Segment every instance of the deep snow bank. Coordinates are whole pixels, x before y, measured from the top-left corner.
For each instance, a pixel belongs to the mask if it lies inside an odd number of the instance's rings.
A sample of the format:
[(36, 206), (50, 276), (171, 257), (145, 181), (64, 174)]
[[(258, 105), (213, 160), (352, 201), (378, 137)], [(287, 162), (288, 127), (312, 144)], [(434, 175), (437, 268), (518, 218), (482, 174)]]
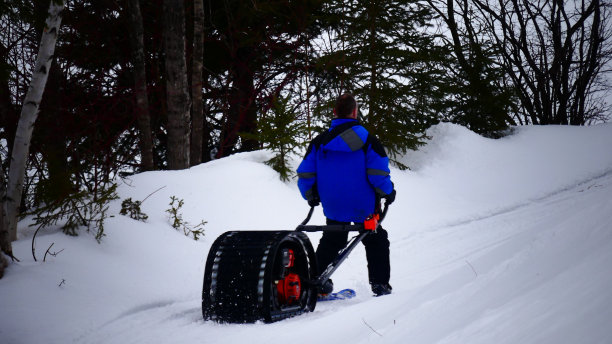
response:
[(463, 127), (451, 124), (440, 124), (429, 129), (427, 133), (432, 139), (420, 151), (408, 153), (401, 161), (413, 169), (396, 177), (398, 186), (398, 199), (402, 199), (402, 205), (414, 216), (408, 216), (406, 224), (411, 228), (442, 226), (489, 216), (550, 195), (612, 171), (612, 123), (588, 127), (548, 126), (528, 127), (518, 127), (513, 135), (497, 140), (484, 138)]

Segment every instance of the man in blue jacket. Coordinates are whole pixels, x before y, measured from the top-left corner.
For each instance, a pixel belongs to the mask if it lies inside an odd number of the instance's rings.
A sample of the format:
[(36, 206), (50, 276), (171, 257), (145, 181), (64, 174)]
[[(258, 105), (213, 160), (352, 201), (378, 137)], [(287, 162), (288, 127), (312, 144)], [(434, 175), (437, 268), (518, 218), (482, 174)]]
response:
[[(330, 129), (317, 137), (312, 141), (303, 160), (298, 168), (298, 186), (303, 197), (313, 206), (322, 204), (327, 224), (341, 224), (360, 223), (380, 209), (379, 200), (385, 197), (387, 205), (394, 201), (396, 192), (390, 178), (389, 160), (382, 145), (376, 137), (368, 132), (357, 120), (358, 106), (352, 95), (344, 94), (337, 98), (334, 110), (335, 117), (332, 121)], [(369, 279), (372, 290), (376, 296), (390, 294), (392, 289), (389, 283), (390, 276), (389, 243), (387, 232), (380, 226), (377, 231), (365, 237), (363, 241), (366, 251)], [(348, 232), (324, 232), (316, 252), (320, 272), (326, 268), (346, 244), (348, 239)], [(319, 292), (325, 295), (333, 290), (333, 285), (330, 279)]]

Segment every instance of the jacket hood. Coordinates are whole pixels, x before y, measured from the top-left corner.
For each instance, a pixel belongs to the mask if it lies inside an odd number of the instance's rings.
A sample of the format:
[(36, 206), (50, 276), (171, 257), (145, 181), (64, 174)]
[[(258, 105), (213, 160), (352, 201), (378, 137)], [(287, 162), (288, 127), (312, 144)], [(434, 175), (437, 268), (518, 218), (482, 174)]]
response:
[(367, 130), (358, 123), (360, 122), (355, 119), (333, 119), (329, 132), (333, 134), (327, 142), (322, 145), (323, 150), (343, 152), (352, 152), (363, 148), (366, 142), (368, 135)]

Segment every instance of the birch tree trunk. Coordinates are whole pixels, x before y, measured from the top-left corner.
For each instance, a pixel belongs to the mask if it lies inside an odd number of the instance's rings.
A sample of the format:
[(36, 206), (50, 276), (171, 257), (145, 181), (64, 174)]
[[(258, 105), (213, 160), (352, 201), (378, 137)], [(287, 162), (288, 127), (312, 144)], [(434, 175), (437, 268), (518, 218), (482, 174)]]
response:
[(185, 14), (183, 1), (169, 0), (164, 0), (163, 17), (164, 30), (163, 31), (166, 75), (167, 110), (168, 154), (168, 169), (184, 169), (189, 167), (189, 155), (190, 151), (189, 142), (189, 121), (190, 109), (185, 52)]
[(49, 9), (49, 14), (46, 21), (46, 25), (43, 31), (40, 45), (32, 77), (28, 91), (24, 100), (15, 138), (10, 164), (6, 197), (3, 201), (5, 216), (4, 224), (11, 241), (16, 240), (16, 233), (18, 210), (21, 200), (27, 160), (29, 153), (29, 148), (35, 121), (38, 115), (38, 110), (47, 80), (53, 56), (61, 22), (61, 12), (65, 6), (63, 0), (52, 0)]
[(143, 30), (143, 22), (139, 2), (139, 0), (128, 0), (128, 9), (131, 29), (130, 32), (134, 69), (134, 89), (136, 104), (136, 109), (137, 121), (140, 133), (141, 166), (145, 171), (154, 169), (153, 158), (153, 145), (151, 125), (146, 78)]
[(193, 166), (202, 163), (204, 115), (203, 110), (202, 87), (203, 49), (204, 32), (203, 27), (204, 15), (203, 0), (195, 0), (193, 5), (194, 7), (194, 33), (193, 44), (191, 92), (192, 102), (192, 119), (190, 164)]

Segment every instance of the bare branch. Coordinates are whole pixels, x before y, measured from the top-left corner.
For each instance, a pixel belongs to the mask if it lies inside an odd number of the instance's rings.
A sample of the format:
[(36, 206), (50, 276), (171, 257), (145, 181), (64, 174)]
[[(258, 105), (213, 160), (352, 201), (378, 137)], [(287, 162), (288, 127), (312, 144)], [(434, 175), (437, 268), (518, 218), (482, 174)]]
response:
[(371, 330), (372, 330), (372, 332), (376, 333), (378, 336), (383, 337), (383, 335), (378, 332), (371, 326), (366, 322), (364, 318), (362, 318), (363, 323)]
[(60, 251), (54, 252), (50, 252), (51, 247), (55, 244), (54, 243), (50, 243), (52, 244), (50, 245), (45, 253), (43, 260), (43, 262), (46, 262), (47, 253), (48, 254), (52, 256), (55, 257), (65, 249), (61, 249)]

